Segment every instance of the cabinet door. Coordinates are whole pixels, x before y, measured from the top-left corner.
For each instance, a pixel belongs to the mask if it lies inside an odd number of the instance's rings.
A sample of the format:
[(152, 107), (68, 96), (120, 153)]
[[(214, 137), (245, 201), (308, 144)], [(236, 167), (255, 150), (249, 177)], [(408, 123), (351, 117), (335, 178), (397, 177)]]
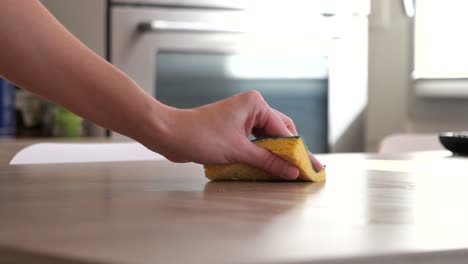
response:
[(58, 20), (81, 41), (95, 52), (102, 57), (105, 57), (106, 19), (106, 9), (107, 7), (106, 0), (69, 0), (65, 1), (61, 0), (43, 0), (41, 1)]

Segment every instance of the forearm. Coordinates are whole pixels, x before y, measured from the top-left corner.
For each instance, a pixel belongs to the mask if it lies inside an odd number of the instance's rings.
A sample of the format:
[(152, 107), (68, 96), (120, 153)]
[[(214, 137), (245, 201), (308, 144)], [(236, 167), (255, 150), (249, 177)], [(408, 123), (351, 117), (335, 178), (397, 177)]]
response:
[(63, 106), (85, 118), (93, 121), (103, 126), (135, 138), (142, 137), (150, 114), (158, 113), (161, 117), (166, 107), (144, 92), (138, 85), (117, 69), (91, 51), (73, 36), (36, 0), (2, 0), (0, 4), (2, 15), (0, 19), (0, 35), (2, 39), (0, 43), (0, 74), (22, 87)]
[(192, 161), (209, 164), (234, 163), (245, 163), (265, 170), (275, 175), (289, 179), (297, 178), (299, 170), (292, 165), (248, 140), (247, 135), (253, 131), (262, 135), (287, 136), (296, 131), (292, 121), (271, 109), (258, 92), (248, 92), (211, 104), (188, 110), (179, 110), (165, 106), (143, 90), (124, 74), (88, 49), (75, 38), (36, 0), (0, 0), (1, 13), (0, 20), (0, 74), (18, 85), (65, 107), (91, 121), (131, 137), (142, 143), (151, 150), (159, 152), (172, 161)]

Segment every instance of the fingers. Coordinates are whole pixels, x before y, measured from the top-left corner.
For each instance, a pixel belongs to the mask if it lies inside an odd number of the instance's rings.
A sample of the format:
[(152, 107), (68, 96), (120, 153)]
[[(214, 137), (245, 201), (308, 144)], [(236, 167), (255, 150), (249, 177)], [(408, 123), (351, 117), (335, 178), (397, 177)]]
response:
[(279, 111), (275, 109), (271, 108), (280, 118), (286, 126), (290, 132), (294, 135), (298, 135), (298, 133), (296, 129), (295, 125), (292, 119), (286, 115)]
[(290, 118), (278, 111), (272, 108), (265, 102), (263, 98), (257, 91), (251, 91), (244, 94), (253, 104), (255, 108), (255, 121), (252, 128), (250, 130), (254, 135), (269, 136), (292, 136), (293, 134), (297, 134), (297, 132), (293, 122)]
[(266, 105), (264, 109), (260, 110), (263, 112), (259, 116), (258, 121), (257, 119), (257, 124), (252, 131), (256, 131), (257, 132), (262, 133), (267, 136), (292, 136), (291, 132), (286, 126), (278, 115), (270, 108)]
[[(275, 111), (275, 112), (281, 119), (287, 127), (291, 132), (292, 134), (296, 135), (298, 134), (293, 121), (292, 120), (292, 119), (287, 116), (279, 111), (278, 111), (275, 109), (272, 110)], [(308, 151), (309, 158), (315, 171), (318, 172), (324, 169), (323, 165), (320, 163), (310, 151)]]
[(308, 151), (309, 158), (315, 171), (318, 172), (324, 169), (323, 165), (318, 161), (310, 151)]
[[(273, 114), (277, 115), (280, 120), (281, 120), (288, 130), (289, 132), (288, 136), (298, 135), (296, 128), (292, 119), (287, 116), (279, 111), (273, 108), (270, 108), (273, 113)], [(269, 134), (267, 134), (263, 128), (253, 128), (252, 130), (252, 134), (256, 137), (262, 137), (269, 136)]]
[[(245, 101), (247, 107), (250, 111), (245, 123), (246, 131), (254, 133), (254, 135), (277, 136), (291, 136), (297, 133), (292, 120), (283, 114), (269, 107), (258, 92), (251, 91), (241, 95)], [(293, 165), (275, 155), (269, 151), (254, 144), (246, 138), (240, 149), (243, 153), (237, 153), (236, 158), (238, 162), (244, 163), (261, 169), (271, 174), (287, 180), (295, 180), (299, 175), (299, 169)]]
[[(263, 115), (261, 115), (264, 119), (257, 123), (261, 125), (253, 128), (252, 132), (256, 137), (271, 136), (287, 136), (298, 135), (298, 133), (294, 123), (291, 118), (290, 118), (281, 112), (268, 106), (266, 102), (262, 105), (262, 108)], [(259, 155), (263, 155), (259, 159), (264, 159), (263, 162), (268, 162), (267, 164), (263, 163), (251, 164), (254, 166), (259, 167), (275, 175), (288, 179), (292, 176), (296, 178), (295, 174), (297, 169), (295, 167), (271, 153), (267, 151), (269, 155), (265, 154), (256, 154)], [(318, 172), (324, 169), (323, 165), (316, 159), (312, 153), (308, 152), (310, 160), (315, 171)], [(272, 170), (269, 161), (274, 160), (274, 158), (268, 156), (271, 155), (280, 160), (280, 161), (272, 163), (278, 163), (282, 170), (278, 175), (277, 167)], [(259, 98), (264, 102), (263, 98), (258, 94)], [(253, 162), (259, 162), (258, 159)]]
[(265, 149), (257, 146), (253, 143), (247, 140), (246, 147), (242, 149), (246, 152), (243, 156), (247, 158), (239, 162), (259, 168), (271, 174), (284, 179), (288, 180), (292, 180), (296, 179), (299, 175), (299, 169)]

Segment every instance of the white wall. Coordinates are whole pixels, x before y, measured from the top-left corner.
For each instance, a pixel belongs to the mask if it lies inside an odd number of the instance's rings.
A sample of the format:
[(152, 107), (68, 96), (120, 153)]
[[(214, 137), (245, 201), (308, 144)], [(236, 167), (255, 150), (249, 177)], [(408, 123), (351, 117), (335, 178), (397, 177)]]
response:
[(403, 131), (408, 114), (408, 104), (409, 78), (411, 58), (410, 46), (411, 44), (410, 20), (403, 14), (400, 1), (390, 0), (372, 0), (371, 10), (369, 36), (369, 99), (367, 117), (366, 142), (367, 150), (374, 150), (382, 138), (390, 134)]

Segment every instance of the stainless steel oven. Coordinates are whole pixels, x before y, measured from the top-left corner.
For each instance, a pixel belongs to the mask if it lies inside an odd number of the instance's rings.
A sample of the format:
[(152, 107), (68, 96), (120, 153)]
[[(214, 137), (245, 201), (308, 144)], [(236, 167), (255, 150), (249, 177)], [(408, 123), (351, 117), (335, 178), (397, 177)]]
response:
[[(330, 5), (314, 11), (318, 4), (328, 1), (301, 1), (304, 6), (293, 6), (294, 0), (287, 5), (275, 5), (265, 1), (151, 0), (131, 0), (121, 1), (113, 0), (110, 9), (110, 56), (111, 62), (132, 77), (148, 92), (164, 103), (178, 108), (189, 108), (212, 102), (248, 90), (259, 90), (270, 105), (293, 118), (299, 131), (312, 151), (319, 153), (338, 150), (336, 144), (341, 138), (335, 134), (344, 125), (341, 121), (364, 105), (368, 94), (364, 94), (365, 80), (356, 81), (348, 80), (355, 88), (348, 87), (340, 92), (334, 87), (343, 85), (343, 80), (331, 80), (341, 69), (345, 61), (356, 55), (354, 51), (345, 56), (336, 56), (346, 51), (340, 45), (340, 41), (351, 39), (364, 41), (361, 30), (367, 21), (361, 13), (348, 10), (342, 15)], [(349, 71), (365, 78), (362, 67), (367, 58), (364, 53), (353, 64)], [(351, 106), (346, 109), (335, 106), (335, 102)], [(353, 99), (353, 104), (339, 102)], [(312, 7), (304, 3), (316, 3)], [(351, 74), (342, 72), (345, 78)]]

